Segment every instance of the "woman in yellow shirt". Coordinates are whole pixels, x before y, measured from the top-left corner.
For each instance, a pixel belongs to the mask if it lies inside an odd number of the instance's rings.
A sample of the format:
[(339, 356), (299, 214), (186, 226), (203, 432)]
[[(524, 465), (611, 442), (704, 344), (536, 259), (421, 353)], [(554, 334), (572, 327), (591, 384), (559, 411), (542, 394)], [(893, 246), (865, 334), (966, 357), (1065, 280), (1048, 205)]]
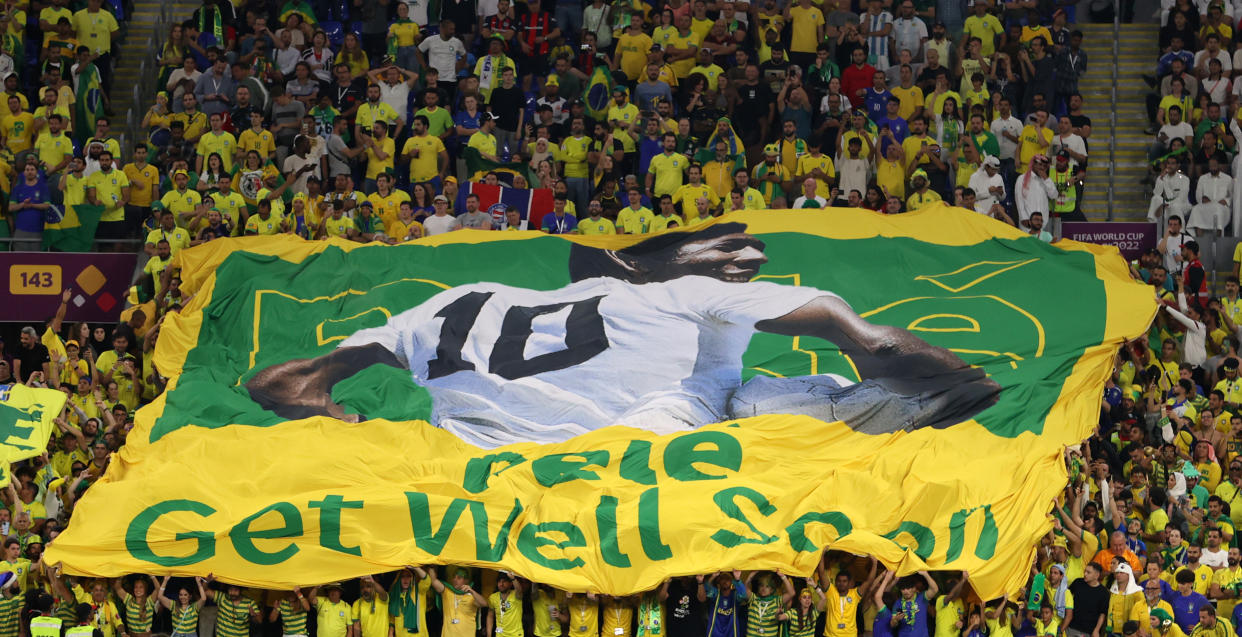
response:
[(370, 67), (369, 58), (361, 46), (357, 35), (350, 32), (345, 34), (341, 51), (335, 57), (335, 64), (345, 64), (349, 66), (351, 76), (355, 79), (364, 78)]
[(416, 68), (415, 63), (417, 59), (417, 45), (420, 38), (420, 26), (409, 18), (409, 6), (406, 2), (397, 3), (397, 20), (389, 26), (388, 39), (389, 55), (393, 56), (397, 66), (404, 69)]
[(452, 571), (451, 583), (445, 583), (438, 579), (433, 568), (427, 568), (432, 588), (442, 596), (441, 601), (444, 619), (441, 637), (475, 637), (479, 609), (488, 607), (488, 600), (473, 589), (468, 580), (468, 571), (461, 567), (451, 567)]

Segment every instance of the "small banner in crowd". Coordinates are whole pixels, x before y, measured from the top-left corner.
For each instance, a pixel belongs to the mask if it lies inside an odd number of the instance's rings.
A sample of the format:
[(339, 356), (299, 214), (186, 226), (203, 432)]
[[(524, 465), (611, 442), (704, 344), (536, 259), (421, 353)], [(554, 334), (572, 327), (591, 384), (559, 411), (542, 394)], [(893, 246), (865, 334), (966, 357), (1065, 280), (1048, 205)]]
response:
[(1066, 481), (1063, 448), (1087, 437), (1098, 420), (1101, 390), (1119, 343), (1143, 333), (1157, 309), (1150, 289), (1131, 280), (1115, 249), (1066, 241), (1054, 246), (970, 211), (939, 206), (891, 217), (859, 209), (737, 212), (681, 232), (642, 236), (550, 236), (535, 232), (454, 232), (394, 247), (274, 236), (219, 240), (178, 253), (188, 305), (165, 320), (154, 361), (169, 388), (145, 409), (103, 478), (79, 502), (67, 530), (49, 545), (45, 560), (74, 574), (112, 577), (134, 572), (184, 575), (213, 573), (224, 581), (279, 590), (424, 563), (501, 567), (561, 589), (623, 595), (654, 588), (667, 577), (741, 567), (810, 574), (826, 547), (873, 555), (902, 574), (921, 569), (964, 569), (984, 599), (1018, 591), (1054, 501)]
[[(27, 387), (23, 385), (14, 385), (8, 388), (7, 395), (0, 397), (0, 488), (7, 486), (12, 479), (8, 469), (11, 464), (43, 453), (55, 426), (53, 420), (58, 417), (67, 400), (66, 394), (58, 390)], [(29, 370), (23, 370), (22, 375), (26, 376)]]
[(498, 185), (490, 185), (477, 182), (466, 182), (458, 191), (454, 211), (466, 211), (466, 197), (472, 193), (479, 198), (479, 210), (493, 214), (493, 228), (500, 228), (505, 219), (505, 212), (509, 209), (517, 209), (521, 214), (520, 219), (526, 223), (525, 229), (540, 229), (543, 216), (553, 211), (554, 195), (553, 190), (544, 188), (522, 189)]

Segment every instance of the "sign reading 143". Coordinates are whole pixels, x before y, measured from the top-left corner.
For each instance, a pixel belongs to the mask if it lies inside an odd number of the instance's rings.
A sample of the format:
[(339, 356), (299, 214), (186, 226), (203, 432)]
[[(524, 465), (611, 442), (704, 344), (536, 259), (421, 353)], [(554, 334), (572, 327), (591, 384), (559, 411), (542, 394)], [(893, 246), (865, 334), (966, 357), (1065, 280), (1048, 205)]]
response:
[(62, 292), (62, 271), (60, 266), (49, 264), (40, 264), (38, 265), (13, 265), (9, 271), (9, 294), (14, 295), (56, 295)]

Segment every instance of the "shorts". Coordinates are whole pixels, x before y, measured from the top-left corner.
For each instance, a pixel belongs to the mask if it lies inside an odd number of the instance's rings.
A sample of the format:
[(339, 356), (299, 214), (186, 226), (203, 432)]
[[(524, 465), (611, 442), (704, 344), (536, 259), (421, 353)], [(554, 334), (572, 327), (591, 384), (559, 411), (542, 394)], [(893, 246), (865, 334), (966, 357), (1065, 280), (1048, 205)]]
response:
[(869, 379), (854, 383), (840, 376), (827, 374), (823, 375), (784, 378), (757, 376), (744, 383), (730, 399), (728, 409), (731, 419), (771, 414), (807, 415), (826, 422), (841, 421), (860, 433), (878, 435), (929, 427), (943, 428), (966, 420), (991, 404), (995, 393), (974, 392), (969, 384), (952, 387), (946, 390), (909, 395), (898, 394), (883, 386), (881, 380)]

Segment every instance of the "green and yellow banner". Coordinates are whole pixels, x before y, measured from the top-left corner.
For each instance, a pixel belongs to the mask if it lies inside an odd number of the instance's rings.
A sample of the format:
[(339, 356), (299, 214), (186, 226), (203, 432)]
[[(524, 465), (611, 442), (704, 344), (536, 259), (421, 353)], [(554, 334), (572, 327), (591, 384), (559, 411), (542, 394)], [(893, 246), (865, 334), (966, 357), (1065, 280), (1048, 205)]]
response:
[(28, 387), (24, 385), (13, 385), (7, 388), (7, 395), (0, 395), (0, 487), (6, 487), (11, 481), (9, 467), (13, 463), (42, 454), (46, 448), (52, 432), (55, 428), (54, 421), (60, 414), (68, 397), (59, 390)]
[(625, 594), (651, 589), (670, 576), (741, 567), (810, 573), (825, 547), (870, 554), (904, 574), (919, 569), (966, 569), (984, 599), (1019, 589), (1054, 501), (1066, 481), (1062, 450), (1091, 434), (1117, 345), (1144, 332), (1157, 309), (1151, 289), (1133, 281), (1115, 249), (1068, 242), (1050, 245), (973, 212), (941, 206), (896, 217), (855, 209), (738, 212), (680, 232), (643, 236), (569, 237), (527, 232), (455, 232), (397, 246), (302, 241), (289, 236), (219, 240), (177, 254), (189, 303), (164, 323), (154, 361), (170, 380), (167, 391), (144, 410), (102, 480), (92, 486), (44, 558), (71, 573), (104, 577), (128, 573), (207, 574), (244, 585), (283, 589), (419, 564), (460, 564), (502, 568), (566, 590)]

